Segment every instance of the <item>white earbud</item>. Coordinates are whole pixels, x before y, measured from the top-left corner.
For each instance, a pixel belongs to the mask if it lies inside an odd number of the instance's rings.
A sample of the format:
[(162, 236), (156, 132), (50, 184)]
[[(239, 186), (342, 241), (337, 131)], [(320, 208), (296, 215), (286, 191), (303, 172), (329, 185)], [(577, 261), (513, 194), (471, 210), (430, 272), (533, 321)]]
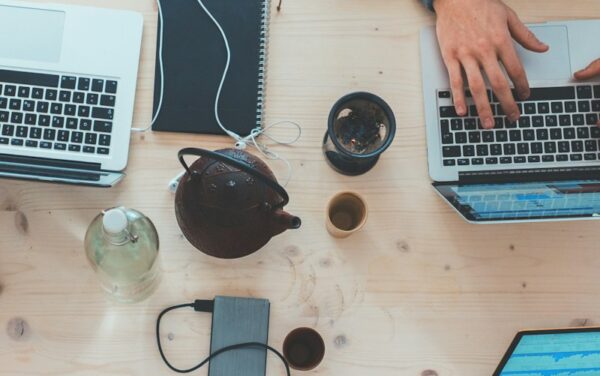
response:
[(174, 178), (169, 182), (168, 188), (170, 192), (175, 193), (176, 193), (179, 183), (182, 177), (184, 176), (185, 172), (186, 171), (183, 171), (180, 173)]

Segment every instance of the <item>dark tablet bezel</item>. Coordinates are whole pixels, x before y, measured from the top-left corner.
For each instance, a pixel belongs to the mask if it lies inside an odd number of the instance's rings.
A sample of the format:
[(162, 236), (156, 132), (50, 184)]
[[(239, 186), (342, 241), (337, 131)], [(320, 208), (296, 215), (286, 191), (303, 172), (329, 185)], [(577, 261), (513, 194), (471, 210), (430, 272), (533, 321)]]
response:
[(518, 332), (502, 359), (500, 363), (493, 374), (493, 376), (499, 376), (514, 352), (523, 337), (527, 335), (561, 334), (577, 333), (594, 332), (600, 332), (600, 327), (583, 327), (581, 328), (571, 328), (557, 329), (535, 330), (527, 330)]
[(550, 217), (546, 216), (528, 216), (509, 218), (494, 218), (488, 219), (476, 218), (471, 212), (468, 206), (460, 204), (457, 199), (457, 194), (450, 187), (462, 184), (458, 182), (433, 182), (432, 185), (435, 190), (462, 216), (470, 223), (505, 223), (518, 222), (541, 221), (555, 221), (564, 220), (587, 219), (597, 219), (594, 214), (555, 215)]

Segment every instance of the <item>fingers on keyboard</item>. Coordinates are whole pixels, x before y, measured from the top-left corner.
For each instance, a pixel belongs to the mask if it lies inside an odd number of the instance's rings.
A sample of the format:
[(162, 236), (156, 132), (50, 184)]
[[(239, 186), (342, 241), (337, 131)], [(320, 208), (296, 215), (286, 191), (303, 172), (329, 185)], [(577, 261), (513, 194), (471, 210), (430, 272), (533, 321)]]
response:
[[(471, 89), (464, 91), (468, 109), (465, 116), (459, 116), (454, 106), (450, 105), (450, 91), (440, 91), (438, 95), (440, 114), (442, 153), (444, 166), (468, 166), (531, 163), (556, 163), (600, 160), (600, 86), (580, 85), (569, 87), (531, 88), (528, 101), (515, 103), (521, 115), (519, 121), (513, 121), (506, 115), (507, 109), (500, 104), (500, 96), (486, 92), (490, 110), (493, 117), (494, 129), (488, 131), (477, 118), (479, 114), (479, 106), (472, 104), (477, 102), (477, 96)], [(477, 92), (482, 93), (476, 86)], [(515, 90), (510, 93), (515, 95)]]

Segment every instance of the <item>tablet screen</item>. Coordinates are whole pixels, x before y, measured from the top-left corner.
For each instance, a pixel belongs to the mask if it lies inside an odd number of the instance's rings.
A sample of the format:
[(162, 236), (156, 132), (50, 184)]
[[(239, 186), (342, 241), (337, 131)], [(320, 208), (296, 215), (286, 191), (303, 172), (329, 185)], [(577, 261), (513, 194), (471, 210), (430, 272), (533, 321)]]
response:
[(600, 217), (600, 180), (569, 180), (570, 181), (484, 184), (459, 185), (450, 183), (436, 186), (439, 192), (460, 212), (469, 220), (483, 222), (488, 221), (511, 220), (548, 219)]
[(600, 375), (600, 330), (593, 331), (561, 332), (538, 334), (523, 333), (513, 345), (513, 351), (504, 359), (504, 364), (496, 374), (500, 376), (594, 376)]

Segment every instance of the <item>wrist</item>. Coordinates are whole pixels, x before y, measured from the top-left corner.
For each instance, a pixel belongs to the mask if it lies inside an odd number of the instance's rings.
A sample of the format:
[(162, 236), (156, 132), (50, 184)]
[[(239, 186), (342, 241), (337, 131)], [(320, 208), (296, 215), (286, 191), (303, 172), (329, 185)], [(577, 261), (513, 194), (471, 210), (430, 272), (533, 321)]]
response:
[[(432, 6), (433, 10), (437, 13), (448, 7), (452, 8), (453, 6), (454, 8), (458, 7), (463, 9), (472, 5), (473, 1), (470, 2), (472, 4), (466, 4), (470, 1), (464, 0), (432, 0)], [(488, 1), (486, 0), (478, 0), (481, 2)]]
[(432, 8), (436, 13), (440, 13), (439, 12), (443, 6), (447, 1), (448, 0), (432, 0)]
[(432, 0), (432, 8), (436, 13), (440, 10), (447, 7), (459, 7), (463, 8), (471, 7), (475, 7), (481, 4), (489, 2), (491, 0)]

